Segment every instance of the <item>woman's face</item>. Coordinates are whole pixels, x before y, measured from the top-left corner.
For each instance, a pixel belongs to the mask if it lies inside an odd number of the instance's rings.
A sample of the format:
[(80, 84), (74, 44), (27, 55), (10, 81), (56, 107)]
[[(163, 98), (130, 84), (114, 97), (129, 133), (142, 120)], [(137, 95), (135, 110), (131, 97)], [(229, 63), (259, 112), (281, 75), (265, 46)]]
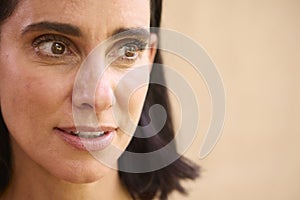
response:
[[(82, 63), (89, 53), (100, 43), (121, 30), (150, 27), (150, 4), (148, 0), (54, 0), (50, 1), (32, 0), (24, 0), (19, 3), (12, 16), (7, 19), (1, 28), (0, 53), (0, 96), (2, 115), (11, 135), (14, 158), (23, 164), (36, 163), (31, 165), (45, 170), (49, 173), (65, 180), (73, 182), (91, 182), (97, 180), (103, 176), (107, 168), (91, 156), (85, 148), (85, 144), (93, 151), (101, 150), (110, 143), (124, 150), (128, 144), (131, 138), (122, 131), (114, 117), (112, 104), (127, 105), (115, 95), (114, 90), (124, 75), (139, 65), (147, 64), (153, 60), (154, 50), (140, 51), (135, 41), (116, 48), (116, 52), (122, 54), (121, 59), (107, 69), (98, 83), (95, 92), (95, 102), (91, 103), (83, 97), (76, 102), (76, 108), (84, 110), (91, 109), (95, 111), (99, 125), (105, 132), (105, 136), (96, 136), (95, 132), (101, 131), (87, 124), (80, 124), (82, 133), (90, 132), (92, 138), (84, 138), (85, 143), (80, 143), (75, 135), (76, 131), (72, 113), (72, 94), (76, 75)], [(137, 124), (147, 90), (147, 86), (138, 89), (131, 96), (128, 107), (121, 109), (125, 112), (130, 111), (130, 118)], [(126, 112), (123, 116), (129, 116)]]

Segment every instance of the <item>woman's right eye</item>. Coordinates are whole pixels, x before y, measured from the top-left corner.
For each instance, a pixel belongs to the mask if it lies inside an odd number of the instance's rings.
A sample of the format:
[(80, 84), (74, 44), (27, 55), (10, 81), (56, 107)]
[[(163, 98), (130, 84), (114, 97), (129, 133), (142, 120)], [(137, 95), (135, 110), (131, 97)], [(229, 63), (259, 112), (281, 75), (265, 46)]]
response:
[(38, 50), (42, 53), (49, 56), (62, 56), (69, 52), (67, 52), (68, 47), (64, 44), (60, 42), (56, 42), (50, 41), (52, 42), (45, 42), (38, 46)]
[(43, 35), (38, 37), (34, 40), (32, 44), (38, 56), (42, 58), (45, 58), (46, 60), (51, 59), (51, 61), (60, 61), (69, 62), (71, 58), (73, 60), (78, 57), (78, 54), (75, 45), (68, 39), (62, 36), (56, 35)]

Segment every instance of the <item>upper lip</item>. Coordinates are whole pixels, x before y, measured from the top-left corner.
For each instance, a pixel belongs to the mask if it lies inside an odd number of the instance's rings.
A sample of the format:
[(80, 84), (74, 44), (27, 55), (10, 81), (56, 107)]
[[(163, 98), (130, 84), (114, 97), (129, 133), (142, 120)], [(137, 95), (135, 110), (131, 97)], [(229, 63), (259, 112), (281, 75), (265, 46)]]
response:
[(79, 131), (80, 132), (111, 132), (117, 129), (116, 127), (112, 126), (101, 126), (97, 127), (81, 126), (71, 126), (67, 127), (56, 127), (56, 128), (69, 133), (75, 133)]

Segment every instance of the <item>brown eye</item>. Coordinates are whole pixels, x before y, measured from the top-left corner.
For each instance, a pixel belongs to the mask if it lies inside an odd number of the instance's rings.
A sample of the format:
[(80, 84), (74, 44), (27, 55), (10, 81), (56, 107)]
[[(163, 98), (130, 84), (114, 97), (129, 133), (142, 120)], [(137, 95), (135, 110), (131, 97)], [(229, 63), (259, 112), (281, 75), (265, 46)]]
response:
[(66, 48), (64, 44), (58, 42), (54, 42), (52, 45), (51, 49), (53, 54), (56, 54), (61, 55), (65, 53)]
[(32, 45), (32, 46), (34, 50), (34, 54), (39, 61), (49, 65), (57, 65), (55, 64), (64, 65), (75, 65), (79, 63), (81, 59), (80, 52), (77, 47), (73, 41), (65, 37), (60, 35), (50, 34), (47, 34), (39, 36), (33, 40)]
[(148, 44), (146, 41), (142, 40), (129, 38), (127, 39), (125, 38), (124, 40), (116, 41), (114, 45), (111, 46), (109, 50), (107, 56), (108, 61), (107, 62), (112, 64), (113, 66), (124, 67), (130, 67), (135, 65), (135, 64), (143, 54), (144, 51)]
[(52, 57), (59, 58), (73, 57), (77, 55), (77, 49), (73, 42), (66, 38), (62, 36), (56, 35), (43, 35), (38, 37), (34, 40), (32, 44), (37, 53), (42, 56)]
[(123, 47), (125, 48), (124, 51), (124, 56), (128, 59), (135, 59), (137, 57), (138, 53), (138, 48), (133, 46), (126, 46), (128, 47)]
[(37, 49), (41, 54), (49, 56), (63, 56), (68, 54), (68, 47), (66, 47), (66, 45), (60, 42), (52, 41), (46, 41), (48, 42), (43, 42), (37, 46)]

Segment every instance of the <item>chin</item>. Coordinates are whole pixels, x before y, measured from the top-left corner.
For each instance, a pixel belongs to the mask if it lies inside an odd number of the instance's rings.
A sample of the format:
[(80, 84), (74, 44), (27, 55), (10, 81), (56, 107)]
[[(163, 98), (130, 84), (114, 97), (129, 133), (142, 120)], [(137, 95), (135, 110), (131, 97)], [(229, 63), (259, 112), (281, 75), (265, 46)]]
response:
[(95, 160), (94, 162), (90, 163), (81, 163), (78, 161), (74, 161), (66, 165), (58, 167), (52, 171), (52, 174), (59, 179), (70, 183), (79, 184), (83, 184), (92, 183), (96, 182), (100, 180), (105, 176), (109, 174), (109, 173), (113, 170), (108, 167)]

